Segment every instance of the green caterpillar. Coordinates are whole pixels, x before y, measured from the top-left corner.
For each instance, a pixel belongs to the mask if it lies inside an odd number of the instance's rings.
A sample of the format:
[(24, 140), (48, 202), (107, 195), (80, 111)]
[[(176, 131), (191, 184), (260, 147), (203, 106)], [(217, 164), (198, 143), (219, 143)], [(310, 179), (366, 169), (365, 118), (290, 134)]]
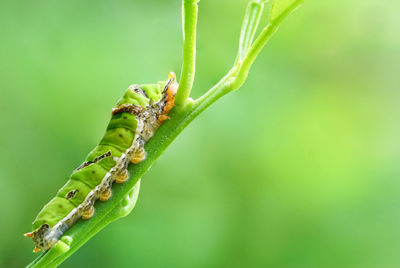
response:
[(58, 192), (56, 196), (40, 211), (33, 223), (32, 231), (23, 235), (33, 239), (35, 246), (34, 252), (47, 250), (54, 246), (63, 234), (80, 218), (84, 220), (91, 218), (94, 213), (94, 205), (97, 199), (104, 201), (108, 200), (112, 193), (112, 182), (123, 183), (129, 178), (127, 168), (130, 162), (137, 164), (144, 160), (146, 155), (144, 148), (145, 143), (150, 139), (161, 124), (165, 121), (174, 105), (175, 95), (178, 87), (175, 74), (171, 73), (167, 82), (160, 82), (156, 84), (140, 85), (131, 85), (112, 111), (112, 117), (105, 134), (99, 144), (91, 151), (82, 165), (75, 169), (68, 181)]

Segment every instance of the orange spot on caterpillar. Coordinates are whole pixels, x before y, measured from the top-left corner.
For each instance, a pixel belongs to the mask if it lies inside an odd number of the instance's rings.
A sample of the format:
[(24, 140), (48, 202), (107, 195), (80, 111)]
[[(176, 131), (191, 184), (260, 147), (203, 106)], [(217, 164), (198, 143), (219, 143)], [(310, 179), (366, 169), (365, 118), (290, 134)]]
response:
[(84, 211), (82, 215), (82, 219), (85, 220), (90, 219), (94, 214), (95, 210), (94, 206), (90, 206), (87, 210)]
[(34, 236), (34, 232), (28, 232), (30, 233), (25, 233), (24, 236), (29, 238), (33, 238)]
[(99, 200), (102, 201), (106, 201), (111, 197), (112, 193), (112, 192), (111, 188), (108, 188), (107, 190), (102, 193), (99, 197)]
[(165, 105), (163, 109), (161, 114), (158, 116), (158, 120), (160, 124), (166, 120), (169, 119), (168, 115), (174, 106), (174, 104), (176, 93), (178, 88), (178, 84), (176, 81), (176, 77), (175, 73), (171, 72), (169, 75), (169, 79), (168, 86), (164, 94), (166, 94)]
[(136, 164), (140, 163), (141, 162), (145, 159), (146, 155), (145, 151), (143, 150), (139, 150), (141, 151), (136, 152), (134, 156), (132, 157), (131, 162), (131, 163)]
[(127, 179), (128, 181), (129, 175), (128, 171), (125, 170), (122, 174), (119, 174), (116, 178), (115, 182), (118, 184), (125, 182)]

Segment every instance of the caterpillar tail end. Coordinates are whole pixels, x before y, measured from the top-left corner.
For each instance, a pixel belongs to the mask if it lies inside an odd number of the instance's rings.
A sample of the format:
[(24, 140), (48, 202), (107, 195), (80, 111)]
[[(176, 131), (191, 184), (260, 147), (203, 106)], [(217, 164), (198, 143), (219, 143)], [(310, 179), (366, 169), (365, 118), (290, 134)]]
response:
[[(34, 238), (34, 234), (36, 233), (33, 232), (27, 232), (29, 233), (25, 233), (24, 236), (28, 238)], [(34, 250), (33, 248), (33, 253), (36, 253), (40, 251), (41, 249), (39, 247), (35, 246)]]
[(24, 236), (28, 238), (33, 238), (34, 236), (34, 232), (28, 232), (30, 233), (25, 233)]
[[(33, 238), (35, 233), (33, 232), (27, 232), (29, 233), (25, 233), (24, 236), (28, 238)], [(35, 246), (34, 250), (33, 248), (33, 253), (37, 253), (38, 252), (41, 250), (39, 247)]]

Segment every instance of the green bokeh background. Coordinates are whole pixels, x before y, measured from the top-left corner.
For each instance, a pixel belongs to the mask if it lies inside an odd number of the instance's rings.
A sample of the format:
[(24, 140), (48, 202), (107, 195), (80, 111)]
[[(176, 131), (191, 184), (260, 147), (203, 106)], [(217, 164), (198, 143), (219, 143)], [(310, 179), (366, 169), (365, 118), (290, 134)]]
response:
[[(198, 118), (181, 134), (144, 177), (138, 203), (132, 214), (104, 229), (64, 263), (61, 267), (182, 267), (373, 268), (400, 267), (400, 77), (399, 1), (354, 0), (322, 1), (309, 1), (286, 21), (257, 60), (246, 84), (238, 91), (223, 98)], [(165, 79), (170, 70), (180, 71), (182, 39), (180, 0), (117, 0), (20, 1), (4, 0), (0, 9), (0, 119), (2, 123), (0, 135), (0, 199), (0, 267), (21, 267), (34, 259), (32, 242), (22, 236), (40, 209), (52, 196), (100, 139), (108, 122), (111, 108), (130, 83), (148, 83)], [(235, 56), (240, 26), (246, 4), (246, 0), (200, 0), (197, 77), (193, 94), (197, 98), (228, 70)]]

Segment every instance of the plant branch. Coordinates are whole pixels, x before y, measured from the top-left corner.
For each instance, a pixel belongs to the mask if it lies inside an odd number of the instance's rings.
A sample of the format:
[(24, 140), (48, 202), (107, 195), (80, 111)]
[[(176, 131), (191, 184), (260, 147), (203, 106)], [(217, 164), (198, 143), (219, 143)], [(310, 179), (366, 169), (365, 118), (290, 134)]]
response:
[(198, 4), (199, 0), (182, 0), (183, 10), (183, 21), (183, 36), (184, 40), (183, 51), (183, 61), (180, 81), (179, 86), (176, 97), (175, 104), (178, 106), (183, 106), (187, 100), (190, 95), (191, 89), (192, 89), (195, 75), (196, 49), (197, 17), (198, 19)]
[(237, 57), (236, 61), (242, 61), (246, 54), (247, 54), (248, 50), (252, 43), (257, 29), (261, 18), (264, 7), (264, 1), (257, 0), (253, 0), (248, 3), (245, 14), (242, 24), (241, 32), (239, 40), (239, 48)]
[(260, 34), (254, 42), (246, 55), (243, 60), (243, 61), (238, 69), (238, 71), (232, 85), (232, 90), (238, 89), (246, 80), (251, 67), (259, 54), (268, 42), (272, 36), (277, 30), (279, 26), (286, 17), (294, 10), (302, 4), (305, 0), (294, 0), (291, 4), (281, 11), (277, 17), (273, 18), (268, 25), (264, 27), (264, 28)]

